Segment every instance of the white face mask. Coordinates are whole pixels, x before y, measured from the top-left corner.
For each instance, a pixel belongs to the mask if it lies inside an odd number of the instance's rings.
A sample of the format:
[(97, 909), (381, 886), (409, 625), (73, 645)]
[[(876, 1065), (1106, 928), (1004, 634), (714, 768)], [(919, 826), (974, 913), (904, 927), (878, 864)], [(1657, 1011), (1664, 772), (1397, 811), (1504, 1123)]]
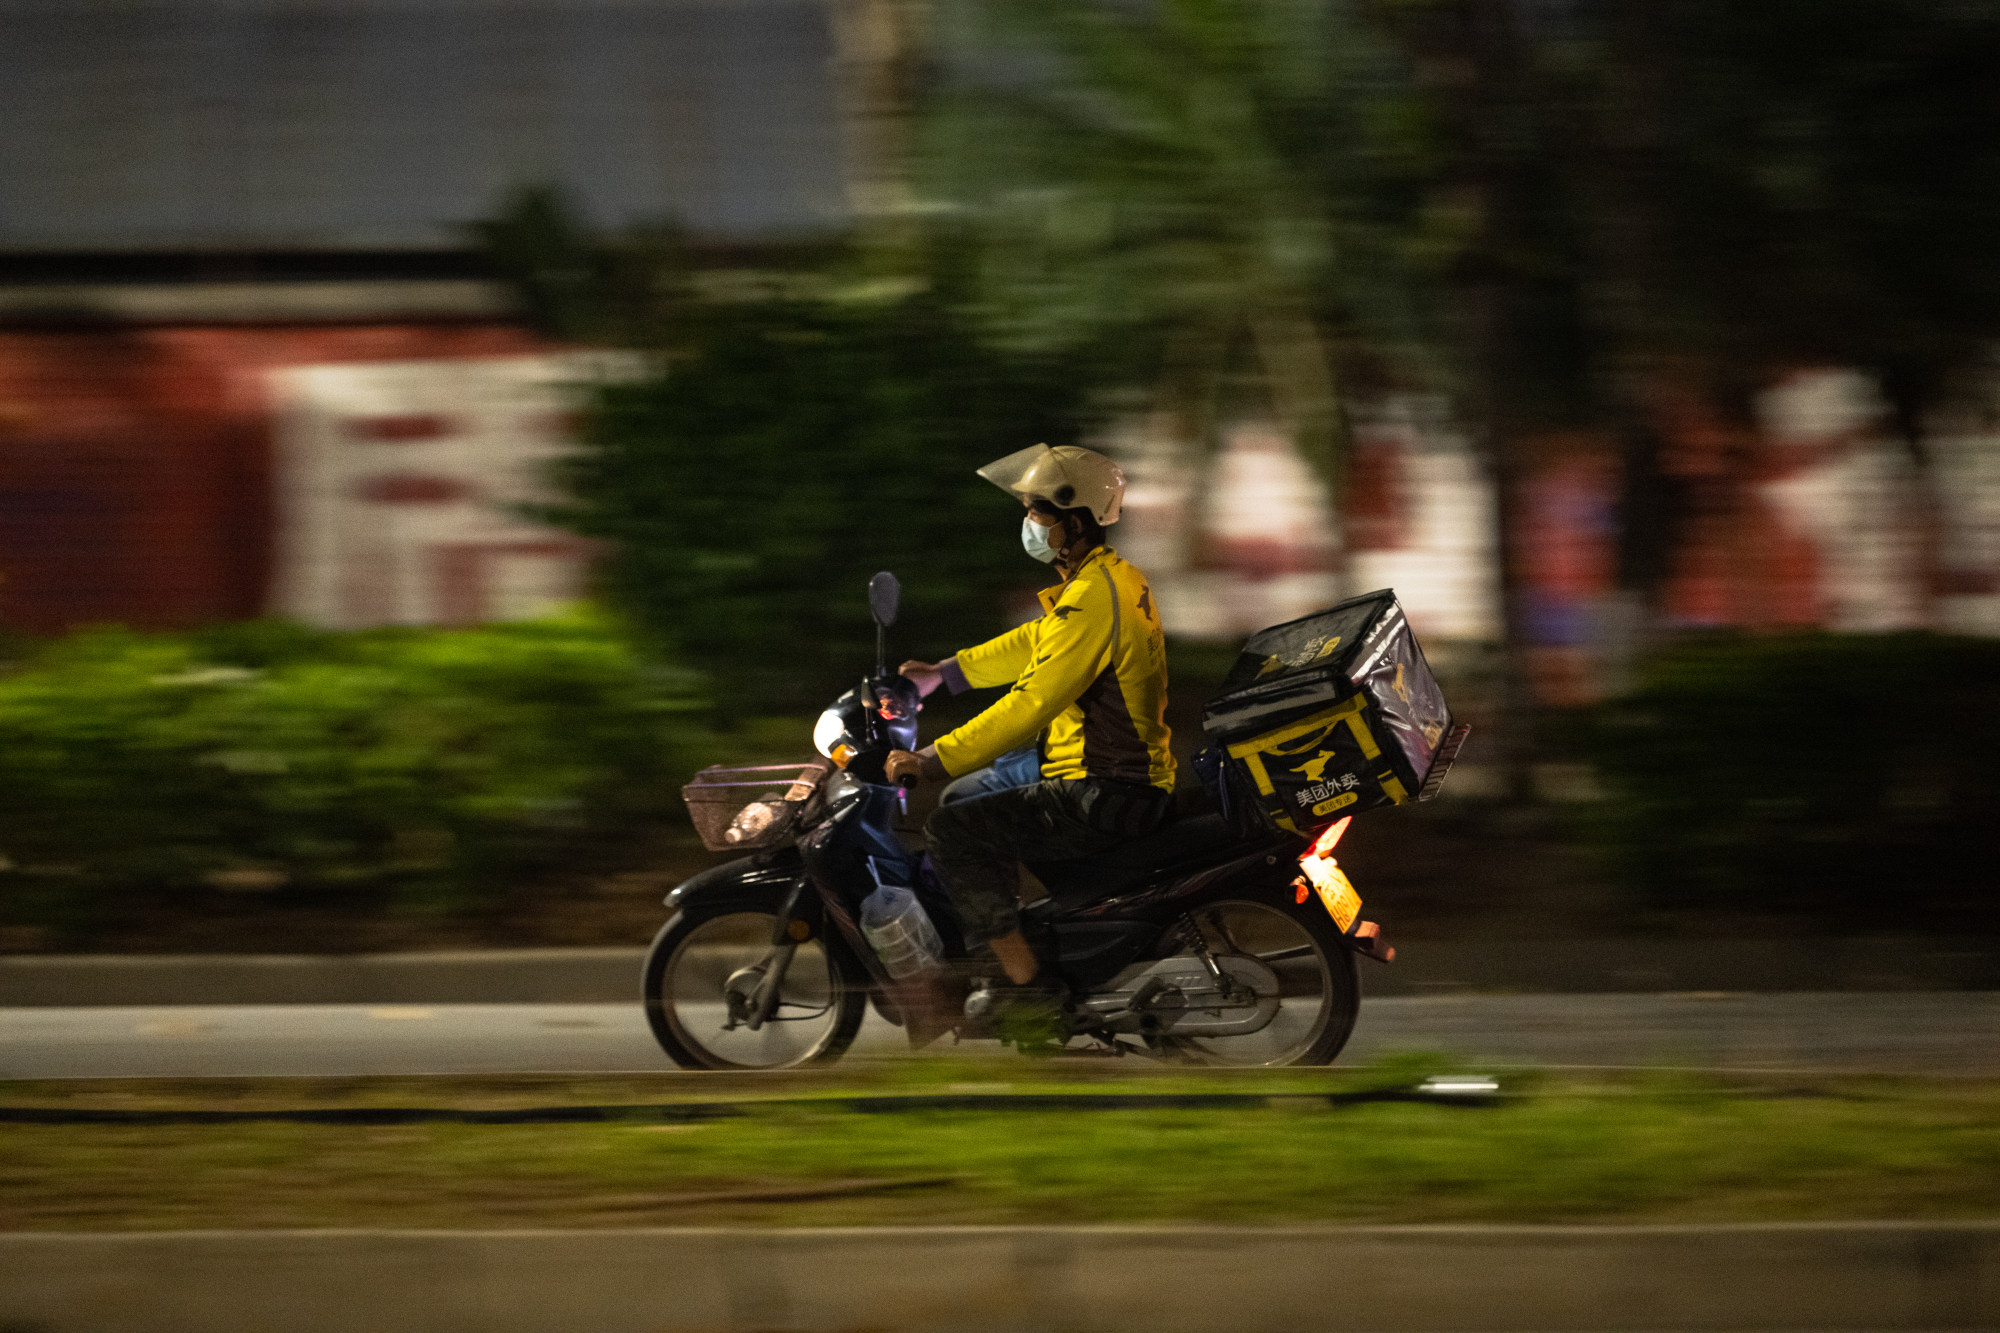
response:
[(1051, 529), (1035, 522), (1032, 517), (1024, 516), (1021, 536), (1024, 549), (1033, 558), (1042, 563), (1053, 563), (1059, 554), (1058, 549), (1049, 543), (1047, 536)]

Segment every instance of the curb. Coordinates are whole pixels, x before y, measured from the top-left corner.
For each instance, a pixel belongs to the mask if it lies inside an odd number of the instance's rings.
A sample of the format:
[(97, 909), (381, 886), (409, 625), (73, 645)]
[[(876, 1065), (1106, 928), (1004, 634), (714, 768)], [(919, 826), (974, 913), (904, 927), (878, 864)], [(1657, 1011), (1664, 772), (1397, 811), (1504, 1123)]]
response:
[(50, 1333), (122, 1333), (169, 1328), (190, 1333), (395, 1333), (461, 1329), (492, 1333), (683, 1333), (874, 1330), (878, 1333), (1092, 1333), (1144, 1329), (1149, 1333), (1299, 1333), (1300, 1329), (1405, 1333), (1695, 1329), (1971, 1330), (2000, 1322), (2000, 1221), (1950, 1224), (1839, 1223), (1688, 1227), (1386, 1227), (1211, 1230), (1111, 1227), (770, 1230), (208, 1232), (0, 1234), (0, 1326)]
[(577, 948), (395, 953), (343, 955), (37, 955), (0, 958), (0, 1007), (181, 1005), (543, 1003), (631, 1002), (638, 996), (645, 949)]
[[(0, 1007), (290, 1004), (614, 1003), (635, 999), (645, 950), (637, 948), (572, 948), (339, 955), (31, 955), (0, 957)], [(1364, 991), (1378, 997), (1484, 992), (1577, 993), (1707, 991), (1875, 991), (2000, 989), (2000, 942), (1932, 937), (1883, 937), (1830, 939), (1712, 940), (1604, 938), (1567, 941), (1494, 939), (1410, 941), (1390, 967), (1364, 964)]]

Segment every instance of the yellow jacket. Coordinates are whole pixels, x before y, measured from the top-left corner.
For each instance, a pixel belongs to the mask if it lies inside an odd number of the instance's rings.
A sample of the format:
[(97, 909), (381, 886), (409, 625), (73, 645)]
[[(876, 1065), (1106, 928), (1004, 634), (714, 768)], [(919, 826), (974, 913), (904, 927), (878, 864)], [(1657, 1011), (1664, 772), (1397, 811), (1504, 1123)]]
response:
[(959, 777), (1033, 741), (1046, 728), (1041, 771), (1044, 778), (1098, 778), (1173, 788), (1176, 773), (1164, 716), (1168, 682), (1161, 622), (1144, 575), (1106, 546), (1091, 553), (1067, 582), (1039, 593), (1044, 615), (984, 644), (959, 652), (944, 668), (952, 691), (1014, 683), (1007, 695), (935, 744), (936, 757), (950, 775)]

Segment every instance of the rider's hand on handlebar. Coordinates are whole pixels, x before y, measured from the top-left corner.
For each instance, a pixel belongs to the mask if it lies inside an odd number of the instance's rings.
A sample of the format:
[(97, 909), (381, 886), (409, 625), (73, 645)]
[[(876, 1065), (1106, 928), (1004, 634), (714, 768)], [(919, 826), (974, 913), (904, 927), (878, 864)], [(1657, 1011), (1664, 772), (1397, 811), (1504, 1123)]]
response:
[(940, 665), (913, 660), (904, 662), (898, 669), (900, 674), (915, 684), (921, 697), (926, 697), (937, 689), (943, 682), (943, 675)]
[(924, 763), (918, 754), (903, 750), (891, 751), (885, 762), (885, 774), (891, 784), (902, 786), (913, 786), (920, 780)]

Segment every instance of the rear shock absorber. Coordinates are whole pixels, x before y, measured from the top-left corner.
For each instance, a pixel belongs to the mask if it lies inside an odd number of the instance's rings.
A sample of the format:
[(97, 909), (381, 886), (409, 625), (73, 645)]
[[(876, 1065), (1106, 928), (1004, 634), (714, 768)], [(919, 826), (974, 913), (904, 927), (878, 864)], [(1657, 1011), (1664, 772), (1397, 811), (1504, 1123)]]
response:
[(1224, 998), (1233, 1002), (1242, 999), (1242, 989), (1239, 983), (1220, 968), (1208, 945), (1205, 933), (1192, 912), (1181, 914), (1178, 924), (1179, 934), (1184, 944), (1194, 952), (1208, 974), (1213, 985)]

